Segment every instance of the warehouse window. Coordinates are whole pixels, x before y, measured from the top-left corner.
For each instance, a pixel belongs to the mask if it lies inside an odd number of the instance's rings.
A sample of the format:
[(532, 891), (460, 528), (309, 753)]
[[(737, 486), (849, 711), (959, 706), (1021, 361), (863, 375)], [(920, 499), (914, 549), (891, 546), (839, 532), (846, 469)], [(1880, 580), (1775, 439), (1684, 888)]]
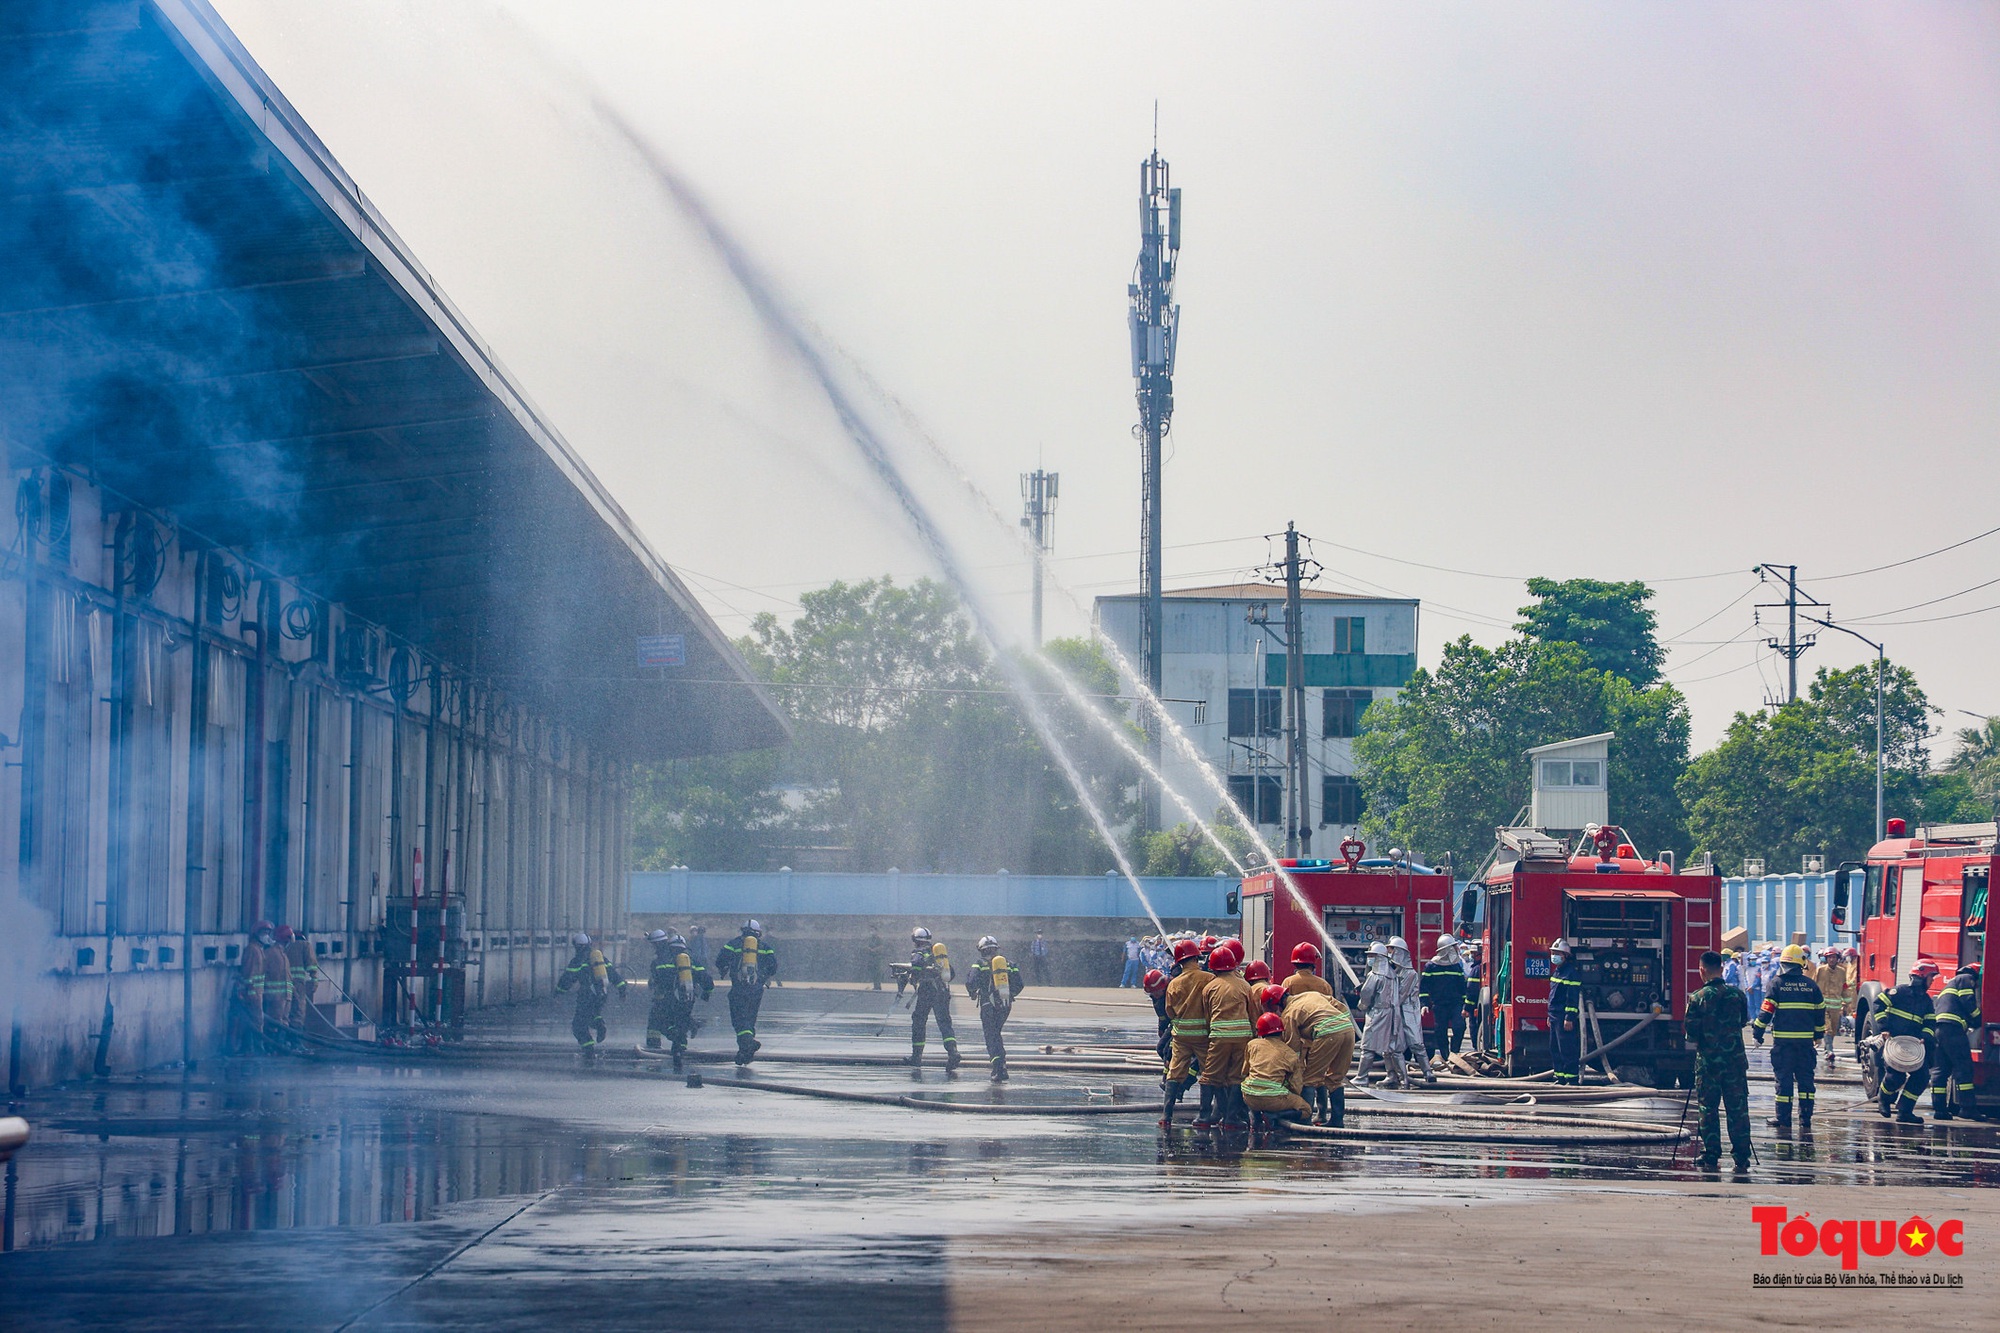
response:
[(1364, 654), (1366, 650), (1365, 621), (1364, 617), (1339, 617), (1334, 620), (1334, 653), (1339, 654)]
[(1373, 691), (1369, 689), (1328, 689), (1323, 692), (1323, 736), (1329, 738), (1352, 738), (1359, 735), (1361, 716), (1373, 699)]
[(1270, 776), (1232, 775), (1228, 780), (1231, 798), (1255, 823), (1262, 825), (1275, 825), (1280, 823), (1283, 800), (1282, 782), (1279, 778)]
[(1351, 776), (1330, 776), (1322, 779), (1322, 804), (1320, 824), (1325, 825), (1353, 825), (1359, 822), (1363, 808), (1360, 783)]
[(1278, 689), (1231, 689), (1228, 693), (1228, 735), (1232, 737), (1245, 736), (1278, 736), (1282, 729), (1282, 691)]

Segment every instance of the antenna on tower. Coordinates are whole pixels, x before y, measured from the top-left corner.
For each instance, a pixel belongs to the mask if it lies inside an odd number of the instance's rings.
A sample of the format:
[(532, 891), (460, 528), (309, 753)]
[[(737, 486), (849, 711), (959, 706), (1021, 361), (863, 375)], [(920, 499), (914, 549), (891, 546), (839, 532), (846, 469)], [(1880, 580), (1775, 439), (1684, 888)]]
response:
[[(1140, 166), (1141, 245), (1128, 295), (1132, 369), (1140, 418), (1133, 432), (1142, 444), (1140, 575), (1143, 600), (1139, 652), (1147, 684), (1155, 700), (1162, 695), (1162, 540), (1160, 500), (1163, 438), (1168, 431), (1173, 407), (1172, 385), (1179, 312), (1172, 296), (1181, 237), (1181, 191), (1170, 185), (1168, 164), (1159, 156), (1157, 142), (1158, 104), (1155, 100), (1155, 149)], [(1158, 766), (1163, 719), (1149, 714), (1141, 719), (1147, 738), (1148, 757)], [(1145, 800), (1145, 826), (1158, 828), (1160, 791), (1149, 785)]]

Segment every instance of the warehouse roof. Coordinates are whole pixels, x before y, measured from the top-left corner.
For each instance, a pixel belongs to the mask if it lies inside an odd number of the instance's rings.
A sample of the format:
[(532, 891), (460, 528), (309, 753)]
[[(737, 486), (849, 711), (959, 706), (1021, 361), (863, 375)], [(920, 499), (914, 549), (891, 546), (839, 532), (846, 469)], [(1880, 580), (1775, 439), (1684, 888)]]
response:
[[(51, 461), (86, 469), (111, 489), (336, 600), (630, 758), (667, 757), (777, 744), (786, 736), (780, 715), (713, 621), (455, 308), (205, 0), (22, 0), (0, 15), (0, 431), (15, 467)], [(681, 636), (683, 666), (640, 666), (638, 637)]]
[[(1164, 589), (1162, 598), (1176, 600), (1253, 601), (1282, 600), (1287, 592), (1282, 584), (1237, 583), (1178, 589)], [(1380, 596), (1324, 589), (1303, 588), (1301, 594), (1303, 600), (1324, 601), (1362, 601), (1371, 603), (1417, 605), (1416, 600), (1393, 596)], [(1144, 596), (1140, 591), (1100, 596), (1099, 601), (1125, 601), (1142, 600)]]

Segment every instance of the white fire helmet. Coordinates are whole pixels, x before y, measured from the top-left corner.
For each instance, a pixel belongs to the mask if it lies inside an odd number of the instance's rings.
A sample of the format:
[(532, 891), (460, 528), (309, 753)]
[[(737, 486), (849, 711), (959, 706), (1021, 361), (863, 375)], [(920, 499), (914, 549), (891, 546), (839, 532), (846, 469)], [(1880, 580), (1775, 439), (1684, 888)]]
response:
[(922, 943), (930, 941), (933, 934), (925, 927), (917, 926), (910, 931), (913, 942)]
[(663, 943), (668, 941), (669, 937), (668, 932), (663, 929), (654, 929), (648, 933), (646, 937), (649, 942), (658, 943)]
[(591, 944), (591, 938), (587, 933), (581, 932), (576, 932), (572, 937), (572, 944), (579, 947), (587, 946)]
[(1568, 957), (1572, 951), (1571, 946), (1564, 940), (1559, 938), (1550, 945), (1549, 951), (1552, 956)]

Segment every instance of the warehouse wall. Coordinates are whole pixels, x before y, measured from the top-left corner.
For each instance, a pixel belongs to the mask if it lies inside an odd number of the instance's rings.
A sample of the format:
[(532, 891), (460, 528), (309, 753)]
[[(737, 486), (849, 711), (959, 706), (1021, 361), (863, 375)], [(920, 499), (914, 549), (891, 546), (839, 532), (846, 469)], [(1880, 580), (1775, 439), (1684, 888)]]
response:
[(540, 714), (229, 551), (210, 547), (156, 515), (123, 506), (75, 472), (13, 469), (16, 503), (0, 520), (0, 836), (0, 918), (11, 966), (0, 973), (0, 1019), (11, 1018), (8, 1067), (14, 1086), (87, 1072), (108, 995), (116, 1015), (108, 1051), (112, 1068), (147, 1066), (214, 1053), (223, 1035), (228, 982), (250, 925), (262, 918), (309, 932), (326, 970), (370, 1015), (380, 1014), (384, 902), (417, 889), (463, 896), (470, 1003), (505, 1002), (548, 991), (575, 929), (611, 936), (626, 924), (628, 771)]

